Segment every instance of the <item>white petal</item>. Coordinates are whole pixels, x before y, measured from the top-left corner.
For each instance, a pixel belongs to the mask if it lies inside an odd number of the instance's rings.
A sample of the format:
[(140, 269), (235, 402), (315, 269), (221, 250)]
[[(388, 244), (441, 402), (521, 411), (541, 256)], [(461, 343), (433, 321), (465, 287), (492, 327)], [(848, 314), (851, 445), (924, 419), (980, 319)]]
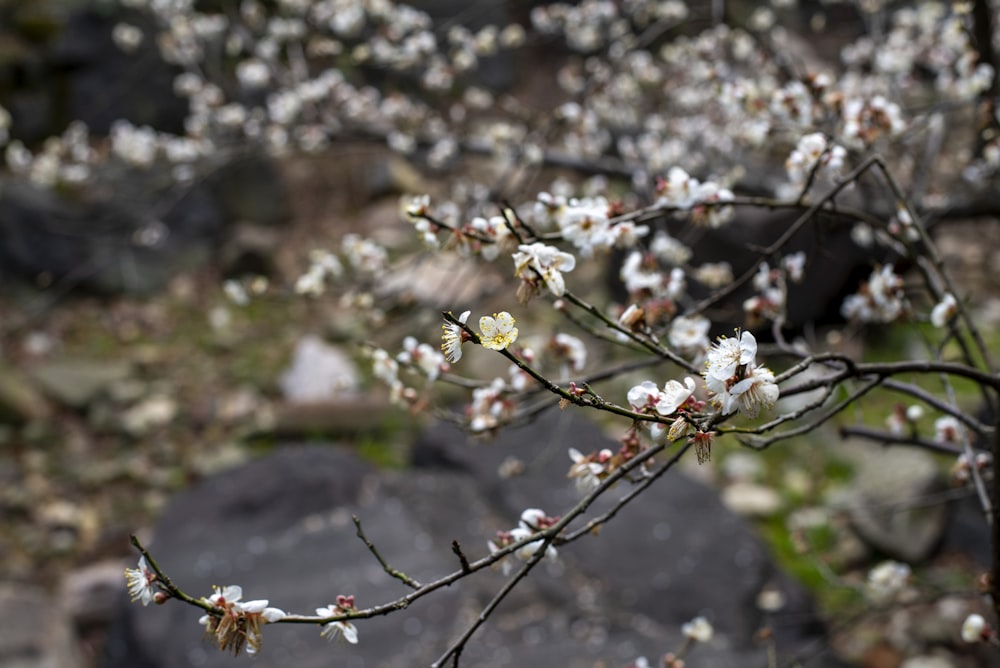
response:
[(269, 622), (275, 622), (284, 618), (287, 613), (280, 609), (271, 607), (267, 607), (261, 614), (264, 619)]

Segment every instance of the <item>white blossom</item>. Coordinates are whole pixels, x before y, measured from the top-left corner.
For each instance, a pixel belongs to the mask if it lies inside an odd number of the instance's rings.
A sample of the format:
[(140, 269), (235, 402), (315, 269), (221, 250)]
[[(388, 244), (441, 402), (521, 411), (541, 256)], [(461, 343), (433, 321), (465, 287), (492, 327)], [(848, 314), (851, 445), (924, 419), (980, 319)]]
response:
[(705, 617), (699, 616), (682, 625), (682, 631), (683, 635), (693, 641), (697, 642), (706, 643), (710, 642), (714, 634), (714, 628)]
[(518, 329), (515, 325), (515, 319), (508, 313), (505, 311), (480, 318), (479, 325), (481, 333), (481, 346), (493, 350), (504, 350), (514, 343), (518, 335)]
[(989, 626), (983, 616), (974, 613), (967, 616), (961, 627), (961, 637), (964, 642), (969, 643), (973, 643), (982, 642), (989, 632)]
[(156, 590), (157, 577), (150, 567), (144, 556), (139, 558), (138, 567), (135, 569), (126, 569), (125, 574), (129, 593), (132, 601), (141, 601), (144, 607), (153, 601)]
[(686, 377), (683, 384), (676, 380), (669, 380), (659, 394), (655, 406), (656, 412), (665, 417), (673, 416), (679, 408), (693, 395), (695, 388), (695, 381), (690, 377)]
[(561, 251), (556, 247), (537, 242), (529, 245), (520, 245), (517, 252), (512, 255), (515, 265), (515, 275), (523, 280), (533, 281), (536, 275), (542, 279), (553, 295), (560, 297), (565, 294), (565, 283), (562, 273), (571, 271), (575, 268), (576, 260), (572, 254)]
[[(448, 362), (452, 363), (456, 363), (462, 358), (462, 343), (469, 337), (463, 328), (456, 324), (447, 321), (442, 327), (443, 331), (441, 348)], [(472, 312), (467, 310), (462, 313), (457, 320), (464, 325)]]
[(933, 308), (930, 319), (932, 323), (935, 327), (942, 328), (957, 314), (958, 309), (955, 297), (950, 293), (946, 293), (938, 304)]
[(894, 561), (886, 561), (879, 564), (869, 572), (866, 584), (866, 590), (871, 599), (876, 603), (884, 603), (892, 600), (905, 588), (912, 573), (908, 565)]

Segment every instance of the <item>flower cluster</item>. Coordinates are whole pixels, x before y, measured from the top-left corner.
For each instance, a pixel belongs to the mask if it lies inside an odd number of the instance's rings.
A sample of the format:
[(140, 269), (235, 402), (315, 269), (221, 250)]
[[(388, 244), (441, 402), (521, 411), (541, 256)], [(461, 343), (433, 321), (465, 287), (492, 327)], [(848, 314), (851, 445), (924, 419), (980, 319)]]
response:
[(566, 477), (574, 480), (576, 489), (584, 494), (594, 491), (611, 472), (615, 464), (614, 455), (610, 449), (603, 449), (585, 456), (574, 448), (570, 448), (568, 454), (573, 463)]
[[(482, 316), (479, 321), (480, 335), (477, 342), (486, 348), (493, 350), (505, 350), (516, 341), (519, 332), (514, 319), (508, 312), (504, 311), (490, 316)], [(455, 363), (462, 358), (462, 344), (475, 338), (465, 327), (467, 321), (472, 311), (465, 311), (457, 318), (457, 323), (448, 321), (442, 326), (443, 331), (441, 349), (448, 362)]]
[(969, 483), (973, 478), (973, 470), (982, 475), (993, 466), (993, 458), (991, 453), (983, 452), (979, 452), (974, 454), (971, 460), (965, 452), (958, 456), (951, 470), (952, 479), (956, 484), (963, 485)]
[(905, 314), (908, 306), (903, 290), (903, 279), (895, 273), (892, 264), (886, 264), (872, 273), (868, 281), (864, 283), (856, 294), (849, 295), (842, 304), (841, 313), (846, 319), (864, 322), (886, 323), (895, 321)]
[(731, 206), (719, 205), (719, 203), (732, 201), (735, 197), (732, 191), (719, 185), (713, 181), (701, 182), (679, 167), (674, 167), (669, 170), (666, 179), (661, 179), (657, 184), (657, 199), (656, 204), (691, 211), (692, 222), (716, 228), (731, 220), (734, 212)]
[(751, 325), (763, 320), (773, 320), (784, 316), (787, 299), (787, 283), (802, 281), (806, 257), (804, 253), (798, 252), (784, 257), (779, 267), (773, 268), (766, 262), (761, 262), (752, 283), (757, 293), (744, 301), (743, 308)]
[(212, 637), (221, 651), (231, 651), (237, 656), (245, 647), (248, 654), (257, 654), (260, 650), (263, 642), (262, 633), (263, 624), (279, 621), (287, 615), (284, 611), (268, 606), (268, 600), (241, 601), (242, 595), (242, 588), (233, 584), (224, 588), (215, 587), (211, 596), (203, 598), (204, 603), (214, 606), (215, 611), (200, 618), (199, 623), (205, 627), (206, 634)]
[(427, 382), (430, 383), (437, 379), (442, 370), (446, 369), (445, 356), (427, 343), (419, 343), (416, 338), (409, 336), (403, 339), (403, 350), (396, 357), (397, 362), (414, 368), (427, 378)]
[(504, 421), (512, 415), (514, 407), (513, 401), (508, 398), (509, 388), (504, 378), (498, 377), (487, 385), (473, 390), (471, 403), (466, 407), (466, 419), (470, 430), (475, 433), (483, 432), (495, 429), (504, 423)]
[(749, 418), (756, 418), (762, 408), (772, 408), (779, 395), (779, 389), (775, 382), (773, 373), (765, 367), (756, 364), (757, 341), (749, 331), (743, 331), (739, 338), (720, 337), (707, 354), (703, 375), (711, 402), (724, 416), (738, 411)]
[(785, 166), (791, 183), (798, 187), (804, 186), (815, 169), (818, 175), (828, 181), (833, 181), (841, 175), (846, 155), (846, 151), (841, 145), (831, 144), (822, 133), (812, 133), (803, 136), (786, 161)]
[[(498, 531), (494, 540), (488, 541), (488, 547), (492, 555), (509, 546), (527, 539), (539, 532), (549, 528), (558, 522), (559, 518), (546, 515), (544, 511), (536, 508), (530, 508), (522, 512), (518, 526), (508, 531)], [(557, 557), (557, 549), (550, 544), (546, 545), (543, 538), (527, 542), (512, 552), (523, 561), (529, 561), (544, 547), (544, 557), (553, 562)], [(502, 566), (504, 575), (508, 575), (512, 567), (509, 561), (504, 560)]]
[(639, 385), (632, 387), (628, 392), (627, 398), (632, 409), (638, 412), (654, 412), (663, 417), (672, 417), (683, 407), (691, 402), (695, 387), (695, 381), (690, 377), (686, 377), (683, 384), (676, 380), (668, 380), (661, 391), (653, 381), (645, 381)]
[(571, 254), (540, 242), (518, 246), (518, 252), (514, 253), (515, 275), (523, 281), (518, 292), (519, 301), (525, 303), (540, 291), (539, 281), (542, 281), (552, 294), (557, 297), (563, 296), (566, 288), (563, 273), (572, 271), (576, 265), (575, 257)]
[(637, 225), (628, 221), (612, 222), (610, 215), (612, 207), (605, 197), (568, 198), (564, 196), (543, 192), (538, 195), (534, 209), (535, 215), (543, 224), (554, 223), (563, 239), (573, 244), (579, 251), (582, 258), (592, 257), (596, 251), (609, 249), (613, 247), (631, 247), (649, 233), (649, 226)]

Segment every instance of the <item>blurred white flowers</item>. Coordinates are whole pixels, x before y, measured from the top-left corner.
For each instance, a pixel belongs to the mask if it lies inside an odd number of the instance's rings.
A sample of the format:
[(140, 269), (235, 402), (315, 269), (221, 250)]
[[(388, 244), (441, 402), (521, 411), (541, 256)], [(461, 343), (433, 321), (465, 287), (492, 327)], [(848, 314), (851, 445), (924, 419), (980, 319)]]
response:
[(930, 318), (931, 322), (935, 327), (942, 328), (950, 322), (958, 312), (958, 306), (955, 297), (950, 293), (946, 293), (938, 304), (933, 308)]
[(714, 634), (714, 628), (705, 617), (699, 616), (682, 625), (682, 632), (685, 637), (695, 642), (707, 643), (711, 640)]
[(877, 604), (890, 602), (904, 590), (911, 575), (911, 568), (906, 564), (894, 561), (886, 561), (879, 564), (869, 572), (866, 584), (866, 591), (870, 599)]

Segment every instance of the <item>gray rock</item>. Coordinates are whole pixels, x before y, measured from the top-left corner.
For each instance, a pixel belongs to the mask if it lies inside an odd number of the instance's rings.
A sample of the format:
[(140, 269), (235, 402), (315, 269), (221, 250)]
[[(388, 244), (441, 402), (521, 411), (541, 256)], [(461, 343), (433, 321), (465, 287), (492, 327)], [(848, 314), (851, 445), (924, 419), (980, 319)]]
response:
[(6, 668), (81, 668), (84, 664), (69, 618), (49, 597), (41, 588), (15, 583), (0, 583), (0, 664)]
[(23, 376), (21, 372), (0, 363), (0, 424), (20, 424), (34, 421), (45, 420), (52, 414), (52, 407), (48, 401), (29, 379)]
[(933, 457), (927, 453), (913, 449), (890, 448), (871, 452), (861, 459), (851, 494), (847, 498), (846, 507), (852, 527), (865, 542), (890, 557), (910, 563), (918, 563), (929, 557), (939, 545), (947, 527), (948, 509), (944, 502), (934, 502), (934, 497), (946, 488)]
[[(678, 471), (671, 471), (624, 510), (592, 540), (585, 539), (565, 549), (598, 588), (600, 605), (640, 614), (667, 627), (657, 630), (658, 642), (635, 641), (647, 657), (657, 656), (674, 647), (669, 640), (681, 624), (700, 614), (711, 620), (726, 650), (711, 654), (712, 648), (699, 648), (689, 659), (687, 666), (741, 666), (766, 665), (751, 638), (765, 620), (756, 607), (756, 597), (765, 586), (779, 589), (787, 604), (773, 619), (779, 650), (783, 655), (808, 642), (822, 642), (822, 631), (804, 589), (779, 571), (746, 521), (726, 509), (716, 491)], [(495, 441), (474, 441), (453, 426), (441, 425), (426, 432), (413, 453), (418, 465), (451, 467), (469, 471), (491, 502), (503, 515), (516, 518), (525, 507), (540, 507), (554, 514), (574, 505), (580, 496), (565, 478), (570, 462), (566, 449), (572, 446), (585, 454), (606, 447), (618, 449), (594, 426), (570, 410), (548, 413), (530, 426), (502, 431)], [(588, 516), (598, 515), (629, 489), (623, 486), (596, 502)], [(528, 474), (504, 479), (505, 463), (513, 457), (523, 463)]]
[[(59, 598), (73, 622), (79, 627), (109, 624), (113, 618), (121, 591), (122, 581), (125, 566), (121, 560), (109, 560), (95, 563), (72, 571), (65, 576), (60, 585)], [(136, 564), (132, 563), (127, 566), (134, 568)]]
[[(351, 514), (361, 517), (366, 533), (389, 564), (426, 583), (459, 568), (450, 546), (456, 539), (471, 560), (487, 554), (486, 542), (499, 529), (514, 527), (522, 509), (533, 506), (558, 514), (579, 498), (566, 478), (568, 443), (582, 450), (610, 445), (593, 426), (564, 412), (524, 428), (505, 431), (497, 442), (471, 445), (458, 429), (433, 428), (415, 449), (416, 467), (404, 472), (375, 472), (344, 449), (294, 446), (211, 479), (177, 498), (157, 524), (152, 552), (171, 577), (193, 596), (209, 594), (212, 585), (241, 584), (246, 598), (265, 598), (284, 610), (308, 613), (344, 594), (354, 594), (360, 607), (392, 601), (410, 590), (387, 575), (356, 536)], [(680, 625), (701, 613), (715, 623), (717, 638), (688, 657), (688, 666), (742, 667), (767, 665), (764, 652), (751, 637), (764, 620), (753, 602), (764, 585), (780, 588), (787, 602), (774, 622), (782, 655), (808, 641), (823, 642), (804, 592), (778, 572), (744, 521), (726, 511), (711, 490), (679, 474), (666, 476), (596, 536), (561, 548), (557, 563), (540, 565), (501, 605), (464, 651), (461, 666), (592, 666), (603, 661), (622, 666), (640, 655), (654, 657), (681, 645)], [(397, 613), (358, 622), (360, 644), (329, 647), (315, 628), (284, 626), (265, 627), (265, 645), (254, 666), (427, 666), (463, 631), (506, 580), (499, 571), (491, 569), (444, 588)], [(170, 668), (190, 665), (232, 667), (232, 660), (203, 641), (197, 622), (199, 611), (178, 603), (144, 608), (123, 602), (108, 644), (104, 668)], [(528, 473), (501, 483), (497, 469), (511, 455), (528, 463)], [(590, 514), (608, 509), (612, 499), (596, 503)]]
[(351, 358), (339, 348), (328, 344), (316, 336), (308, 335), (300, 339), (296, 345), (291, 364), (281, 377), (280, 384), (285, 397), (289, 402), (306, 403), (330, 401), (349, 396), (356, 392), (359, 385), (358, 372)]
[(80, 360), (60, 360), (40, 364), (30, 369), (30, 374), (48, 395), (65, 406), (78, 409), (86, 407), (95, 399), (106, 393), (114, 383), (124, 380), (131, 374), (131, 365), (127, 362), (115, 362)]

